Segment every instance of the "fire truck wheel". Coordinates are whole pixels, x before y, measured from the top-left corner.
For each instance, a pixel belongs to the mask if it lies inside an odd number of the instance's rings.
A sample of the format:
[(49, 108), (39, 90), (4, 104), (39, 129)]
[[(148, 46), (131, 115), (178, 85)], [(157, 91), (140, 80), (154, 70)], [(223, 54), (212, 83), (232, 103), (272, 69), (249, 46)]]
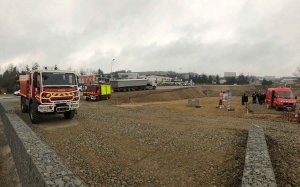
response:
[(89, 101), (89, 97), (86, 97), (86, 101)]
[(21, 98), (21, 112), (23, 113), (27, 113), (28, 111), (28, 106), (26, 104), (26, 99), (22, 97)]
[(30, 119), (33, 124), (38, 124), (40, 121), (40, 114), (37, 109), (37, 107), (36, 109), (33, 103), (31, 103), (30, 106), (29, 111)]
[(64, 115), (65, 119), (72, 119), (73, 118), (75, 114), (75, 110), (70, 110), (72, 111), (65, 112)]
[(275, 109), (278, 111), (279, 111), (279, 107), (276, 105)]

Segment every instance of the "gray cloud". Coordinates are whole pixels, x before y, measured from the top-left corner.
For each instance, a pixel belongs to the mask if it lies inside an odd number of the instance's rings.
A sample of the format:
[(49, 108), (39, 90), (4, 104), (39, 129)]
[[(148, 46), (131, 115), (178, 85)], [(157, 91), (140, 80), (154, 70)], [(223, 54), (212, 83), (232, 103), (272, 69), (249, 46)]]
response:
[(75, 69), (86, 68), (101, 68), (106, 72), (110, 72), (112, 58), (116, 59), (113, 63), (113, 70), (130, 70), (134, 71), (167, 70), (179, 71), (180, 67), (183, 72), (194, 71), (198, 73), (219, 74), (228, 71), (247, 74), (248, 72), (260, 75), (291, 76), (299, 64), (299, 57), (300, 27), (297, 23), (300, 18), (299, 7), (300, 1), (232, 1), (228, 2), (220, 1), (158, 1), (139, 1), (135, 0), (118, 2), (110, 1), (75, 1), (66, 1), (62, 3), (35, 1), (4, 1), (0, 9), (0, 66), (6, 66), (11, 63), (16, 64), (22, 63), (31, 64), (36, 61), (41, 65), (52, 65), (57, 64), (62, 70), (71, 66)]

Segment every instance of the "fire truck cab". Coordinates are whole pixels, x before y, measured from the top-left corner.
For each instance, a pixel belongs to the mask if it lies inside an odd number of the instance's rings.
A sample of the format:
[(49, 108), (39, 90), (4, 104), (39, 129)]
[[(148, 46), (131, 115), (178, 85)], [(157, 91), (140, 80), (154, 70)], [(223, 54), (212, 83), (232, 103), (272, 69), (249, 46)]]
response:
[(112, 95), (111, 89), (111, 85), (109, 84), (86, 84), (84, 85), (85, 89), (83, 91), (83, 98), (87, 100), (85, 101), (94, 100), (98, 101), (103, 100), (107, 100), (111, 98), (111, 93)]
[(291, 89), (289, 88), (284, 87), (280, 87), (278, 88), (267, 88), (266, 91), (266, 103), (277, 110), (280, 110), (285, 108), (286, 107), (290, 107), (293, 111), (296, 110), (296, 98), (298, 97), (294, 97)]
[(35, 70), (26, 75), (20, 75), (20, 85), (21, 107), (21, 111), (25, 113), (29, 112), (30, 119), (33, 124), (38, 124), (40, 121), (41, 115), (46, 114), (63, 114), (66, 119), (72, 119), (74, 116), (79, 106), (80, 94), (78, 90), (78, 83), (76, 74), (72, 71), (48, 70)]

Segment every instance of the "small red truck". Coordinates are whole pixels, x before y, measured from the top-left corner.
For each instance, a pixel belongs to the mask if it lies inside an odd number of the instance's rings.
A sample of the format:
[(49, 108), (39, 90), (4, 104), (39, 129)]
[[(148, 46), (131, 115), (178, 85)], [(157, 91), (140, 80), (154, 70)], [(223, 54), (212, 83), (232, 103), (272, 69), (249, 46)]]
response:
[(111, 98), (112, 92), (111, 85), (109, 84), (85, 84), (84, 87), (85, 89), (83, 91), (83, 96), (86, 101), (93, 100), (98, 100), (96, 101), (105, 100), (103, 99), (107, 100)]
[(20, 75), (19, 79), (20, 83), (21, 108), (21, 112), (25, 113), (29, 112), (30, 119), (33, 124), (38, 124), (40, 121), (41, 115), (48, 114), (63, 114), (66, 119), (72, 119), (74, 116), (79, 106), (80, 94), (78, 90), (78, 86), (77, 77), (74, 71), (44, 70), (34, 70), (25, 75)]
[(270, 106), (275, 108), (277, 110), (283, 109), (285, 107), (289, 107), (293, 110), (296, 110), (296, 98), (298, 97), (294, 97), (291, 89), (289, 88), (283, 87), (279, 87), (277, 88), (267, 88), (266, 91), (266, 104), (270, 105)]

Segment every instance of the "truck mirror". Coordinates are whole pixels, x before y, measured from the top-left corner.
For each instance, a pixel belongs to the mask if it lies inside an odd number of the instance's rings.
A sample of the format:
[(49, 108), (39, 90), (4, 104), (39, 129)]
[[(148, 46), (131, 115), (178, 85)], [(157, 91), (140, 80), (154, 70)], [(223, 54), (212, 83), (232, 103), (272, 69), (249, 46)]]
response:
[(36, 80), (38, 75), (38, 72), (34, 72), (33, 77), (34, 80)]
[(33, 79), (33, 87), (37, 88), (38, 87), (37, 80), (38, 79)]

